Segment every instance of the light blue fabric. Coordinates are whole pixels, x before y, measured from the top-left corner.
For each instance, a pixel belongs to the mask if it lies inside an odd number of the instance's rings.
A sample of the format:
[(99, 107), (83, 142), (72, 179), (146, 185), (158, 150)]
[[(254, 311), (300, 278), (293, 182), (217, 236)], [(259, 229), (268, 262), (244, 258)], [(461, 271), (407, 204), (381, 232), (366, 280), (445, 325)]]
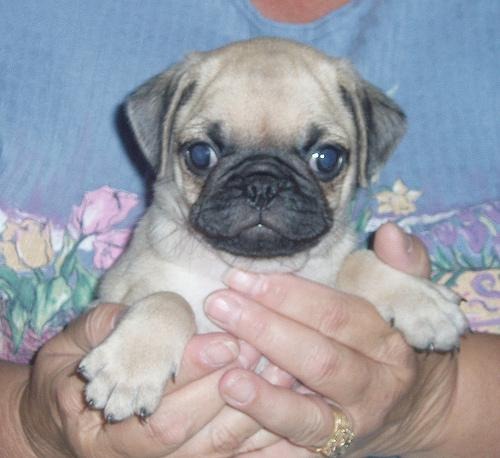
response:
[(429, 212), (477, 203), (499, 197), (500, 155), (499, 147), (500, 81), (500, 3), (496, 0), (355, 0), (324, 18), (308, 25), (284, 25), (264, 19), (247, 0), (150, 0), (146, 1), (86, 0), (76, 1), (54, 0), (0, 0), (0, 206), (13, 207), (65, 221), (73, 205), (81, 199), (83, 192), (106, 184), (135, 192), (143, 192), (142, 175), (129, 157), (117, 128), (116, 113), (118, 105), (133, 88), (193, 50), (208, 50), (234, 40), (266, 35), (287, 37), (308, 43), (328, 53), (351, 58), (366, 78), (394, 96), (408, 114), (410, 128), (407, 136), (381, 177), (389, 186), (399, 177), (410, 187), (423, 190), (418, 211)]

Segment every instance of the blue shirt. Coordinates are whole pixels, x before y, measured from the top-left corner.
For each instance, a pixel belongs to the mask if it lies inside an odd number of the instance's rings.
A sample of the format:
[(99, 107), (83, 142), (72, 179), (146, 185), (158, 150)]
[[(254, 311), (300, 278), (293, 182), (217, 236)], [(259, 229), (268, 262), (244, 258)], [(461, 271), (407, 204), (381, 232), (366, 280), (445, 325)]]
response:
[(194, 50), (208, 50), (233, 41), (259, 36), (281, 36), (305, 42), (329, 54), (350, 58), (364, 77), (394, 97), (408, 115), (409, 132), (381, 176), (381, 183), (391, 187), (398, 178), (409, 188), (421, 190), (417, 211), (422, 212), (442, 211), (500, 197), (500, 3), (495, 0), (449, 0), (355, 0), (315, 22), (303, 25), (277, 23), (263, 18), (248, 0), (200, 0), (130, 2), (124, 3), (111, 0), (46, 1), (26, 0), (16, 2), (0, 0), (0, 206), (17, 208), (65, 221), (73, 205), (81, 199), (83, 192), (106, 184), (142, 194), (144, 190), (140, 162), (127, 154), (124, 144), (129, 140), (117, 119), (117, 108), (129, 91)]

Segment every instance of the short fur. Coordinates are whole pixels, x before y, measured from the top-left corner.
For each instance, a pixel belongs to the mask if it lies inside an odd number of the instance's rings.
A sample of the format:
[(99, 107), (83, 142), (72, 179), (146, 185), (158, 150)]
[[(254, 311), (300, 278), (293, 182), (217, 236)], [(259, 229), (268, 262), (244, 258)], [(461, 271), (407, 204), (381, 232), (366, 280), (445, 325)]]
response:
[[(107, 419), (119, 420), (133, 414), (146, 415), (155, 410), (170, 375), (176, 373), (186, 344), (195, 332), (208, 332), (218, 329), (205, 316), (201, 305), (208, 294), (222, 287), (221, 276), (232, 266), (259, 272), (290, 272), (365, 297), (375, 305), (385, 319), (393, 321), (411, 344), (418, 348), (453, 349), (467, 323), (456, 304), (456, 296), (444, 288), (391, 269), (366, 250), (350, 254), (355, 246), (349, 220), (349, 205), (358, 186), (367, 186), (396, 146), (405, 131), (405, 118), (400, 108), (380, 91), (362, 79), (346, 60), (332, 59), (304, 45), (280, 39), (259, 39), (232, 44), (212, 52), (191, 54), (186, 60), (146, 83), (129, 97), (125, 108), (144, 155), (157, 172), (153, 201), (136, 230), (129, 248), (105, 276), (100, 289), (100, 301), (125, 303), (131, 307), (110, 337), (83, 359), (81, 370), (87, 379), (86, 397), (98, 408), (103, 408)], [(311, 167), (311, 157), (325, 145), (334, 145), (343, 158), (335, 175), (326, 179)], [(215, 150), (218, 163), (207, 171), (193, 171), (187, 158), (193, 145), (202, 142)]]

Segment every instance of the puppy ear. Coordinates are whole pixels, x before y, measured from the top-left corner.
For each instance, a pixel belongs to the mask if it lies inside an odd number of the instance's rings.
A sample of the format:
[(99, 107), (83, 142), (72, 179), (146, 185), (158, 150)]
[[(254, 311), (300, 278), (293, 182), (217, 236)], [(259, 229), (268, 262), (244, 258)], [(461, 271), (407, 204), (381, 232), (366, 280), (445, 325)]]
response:
[(125, 102), (125, 110), (135, 136), (146, 158), (154, 170), (158, 170), (161, 162), (162, 152), (164, 145), (164, 138), (170, 133), (167, 124), (175, 111), (190, 98), (195, 88), (195, 82), (187, 82), (185, 77), (188, 61), (174, 66), (169, 70), (151, 79), (141, 86), (128, 97)]
[(378, 173), (400, 141), (406, 131), (406, 116), (397, 104), (376, 87), (361, 79), (360, 87), (358, 91), (360, 102), (360, 113), (366, 134), (366, 145), (365, 154), (361, 155), (362, 161), (359, 172), (359, 183), (366, 187), (372, 180), (376, 178)]
[(338, 70), (341, 96), (345, 106), (351, 114), (355, 129), (358, 164), (358, 185), (366, 187), (376, 178), (379, 170), (389, 157), (406, 131), (406, 118), (400, 107), (380, 90), (363, 79), (349, 62), (340, 58), (336, 63)]

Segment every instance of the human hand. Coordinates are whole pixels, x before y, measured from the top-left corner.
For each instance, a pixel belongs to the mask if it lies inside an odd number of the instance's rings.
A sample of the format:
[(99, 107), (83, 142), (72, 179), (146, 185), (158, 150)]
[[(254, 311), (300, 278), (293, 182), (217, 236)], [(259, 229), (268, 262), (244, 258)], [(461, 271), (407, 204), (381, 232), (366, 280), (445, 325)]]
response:
[[(105, 338), (111, 331), (117, 318), (125, 307), (114, 304), (105, 304), (94, 309), (71, 324), (62, 332), (44, 345), (37, 356), (29, 382), (21, 398), (20, 409), (21, 422), (25, 433), (36, 456), (64, 457), (68, 456), (119, 457), (153, 457), (170, 456), (208, 423), (224, 407), (224, 403), (217, 394), (217, 384), (228, 367), (250, 367), (260, 356), (252, 349), (239, 345), (236, 339), (221, 333), (202, 335), (194, 337), (187, 346), (180, 371), (175, 383), (169, 384), (168, 395), (153, 416), (146, 422), (141, 422), (135, 417), (116, 424), (105, 424), (101, 412), (86, 407), (83, 395), (84, 382), (75, 372), (77, 365), (85, 354)], [(195, 442), (196, 449), (203, 449), (203, 445)], [(205, 450), (210, 451), (211, 443), (206, 443)]]
[[(254, 346), (276, 364), (290, 373), (317, 394), (311, 395), (271, 385), (254, 373), (240, 369), (229, 370), (222, 379), (219, 388), (222, 396), (230, 406), (252, 417), (265, 429), (257, 433), (242, 445), (241, 451), (262, 448), (255, 456), (312, 456), (307, 449), (320, 447), (326, 443), (333, 429), (334, 417), (331, 404), (338, 406), (351, 420), (356, 439), (350, 449), (354, 456), (364, 456), (369, 453), (387, 455), (432, 446), (443, 427), (443, 422), (456, 382), (456, 359), (448, 355), (418, 355), (406, 343), (401, 335), (384, 321), (367, 301), (299, 278), (287, 275), (254, 275), (233, 271), (226, 280), (231, 290), (218, 291), (207, 300), (206, 311), (218, 325)], [(399, 269), (415, 275), (429, 275), (429, 262), (423, 245), (416, 239), (405, 235), (392, 224), (382, 227), (375, 240), (375, 251), (384, 261)]]

